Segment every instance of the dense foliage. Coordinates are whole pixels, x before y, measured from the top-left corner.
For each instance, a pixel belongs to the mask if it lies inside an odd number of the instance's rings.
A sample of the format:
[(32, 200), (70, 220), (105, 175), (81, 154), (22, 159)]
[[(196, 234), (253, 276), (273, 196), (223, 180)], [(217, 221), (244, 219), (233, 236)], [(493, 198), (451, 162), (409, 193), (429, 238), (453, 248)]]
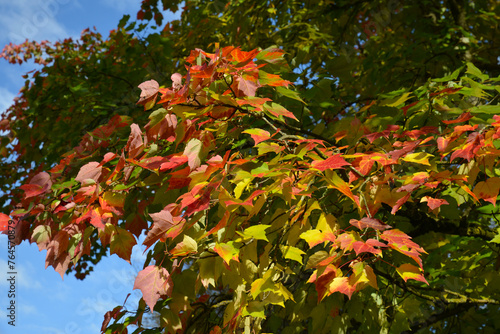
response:
[[(118, 306), (104, 316), (103, 333), (121, 333), (131, 329), (136, 333), (219, 333), (223, 332), (322, 333), (330, 332), (383, 333), (450, 331), (494, 333), (500, 331), (500, 226), (496, 204), (500, 188), (500, 67), (498, 63), (500, 5), (495, 1), (247, 1), (185, 1), (180, 20), (164, 24), (161, 9), (179, 10), (180, 1), (143, 0), (136, 22), (125, 16), (107, 38), (86, 29), (80, 39), (6, 46), (1, 56), (16, 64), (32, 58), (44, 68), (26, 75), (26, 86), (0, 122), (2, 162), (0, 180), (2, 199), (1, 229), (5, 231), (8, 218), (16, 221), (16, 242), (28, 240), (47, 250), (46, 262), (62, 275), (70, 273), (83, 280), (104, 255), (114, 254), (129, 262), (132, 248), (143, 234), (148, 257), (133, 286), (144, 295), (135, 311)], [(151, 310), (160, 314), (158, 327), (147, 329), (142, 318)]]

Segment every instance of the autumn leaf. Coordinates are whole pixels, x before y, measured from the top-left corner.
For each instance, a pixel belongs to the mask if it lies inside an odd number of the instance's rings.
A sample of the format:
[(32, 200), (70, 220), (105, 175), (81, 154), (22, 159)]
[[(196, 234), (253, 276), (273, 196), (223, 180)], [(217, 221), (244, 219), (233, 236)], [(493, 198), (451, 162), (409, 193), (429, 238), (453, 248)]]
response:
[(153, 225), (151, 229), (148, 233), (143, 243), (147, 248), (151, 247), (157, 240), (164, 237), (166, 232), (175, 225), (179, 224), (179, 220), (175, 220), (170, 211), (165, 209), (157, 213), (151, 213), (150, 215), (153, 220)]
[(421, 200), (421, 202), (427, 202), (428, 207), (432, 210), (439, 208), (441, 205), (445, 205), (449, 204), (445, 199), (441, 199), (433, 198), (429, 196), (424, 196)]
[(10, 220), (11, 220), (10, 216), (9, 216), (5, 214), (0, 212), (0, 232), (4, 233), (3, 232), (8, 230), (8, 225)]
[(153, 310), (155, 305), (159, 298), (171, 295), (173, 287), (173, 281), (167, 269), (154, 265), (150, 265), (139, 272), (135, 280), (133, 288), (141, 290), (144, 300), (151, 310)]
[(405, 282), (409, 279), (412, 279), (423, 282), (429, 285), (429, 284), (424, 277), (421, 269), (413, 265), (409, 264), (404, 264), (400, 266), (397, 269), (398, 274), (403, 278)]
[(31, 238), (31, 242), (35, 242), (39, 248), (39, 252), (47, 248), (51, 240), (51, 230), (50, 226), (42, 225), (38, 225), (33, 231), (32, 237)]
[(255, 145), (259, 144), (259, 143), (264, 141), (270, 138), (271, 136), (269, 132), (261, 129), (255, 128), (254, 129), (250, 129), (243, 131), (243, 133), (247, 133), (250, 134), (250, 135), (255, 142)]
[(474, 188), (473, 193), (478, 197), (476, 198), (482, 199), (491, 203), (496, 206), (497, 199), (500, 188), (500, 177), (492, 177), (484, 181), (478, 182)]
[(137, 124), (135, 124), (135, 123), (131, 125), (131, 132), (125, 148), (126, 152), (127, 150), (130, 158), (133, 159), (139, 155), (143, 150), (143, 145), (142, 132)]
[(149, 80), (142, 83), (138, 86), (141, 90), (140, 98), (137, 104), (145, 106), (144, 110), (147, 110), (151, 108), (154, 104), (158, 94), (159, 90), (159, 85), (157, 81), (153, 80)]
[(193, 170), (200, 166), (201, 162), (200, 155), (202, 147), (202, 143), (200, 140), (193, 138), (187, 144), (184, 150), (183, 155), (187, 157), (188, 164), (191, 170)]
[(82, 183), (87, 180), (92, 180), (96, 182), (98, 182), (100, 177), (102, 173), (102, 166), (97, 162), (89, 162), (80, 168), (80, 169), (77, 176), (76, 176), (75, 180)]
[(286, 109), (282, 106), (276, 103), (272, 102), (273, 103), (268, 103), (264, 104), (264, 107), (266, 111), (267, 111), (273, 116), (278, 119), (283, 120), (283, 116), (296, 120), (298, 120), (297, 119), (294, 114)]
[(306, 253), (298, 248), (291, 246), (281, 246), (281, 250), (283, 255), (285, 259), (290, 259), (298, 262), (303, 265), (303, 261), (302, 256)]
[(312, 162), (311, 167), (312, 167), (321, 171), (324, 171), (328, 169), (342, 169), (343, 166), (350, 165), (350, 163), (349, 163), (342, 158), (340, 154), (336, 154), (324, 160), (316, 160)]
[(352, 295), (356, 289), (354, 286), (350, 285), (348, 277), (335, 277), (331, 282), (328, 287), (328, 290), (331, 295), (335, 292), (339, 292), (345, 294), (350, 300)]
[(419, 153), (415, 153), (409, 154), (402, 158), (403, 161), (411, 162), (425, 165), (430, 166), (429, 159), (429, 158), (433, 157), (433, 155), (428, 153), (422, 152), (417, 152)]
[(239, 249), (234, 246), (234, 241), (230, 241), (226, 243), (217, 243), (214, 248), (214, 251), (221, 256), (227, 265), (229, 265), (230, 260), (233, 260), (239, 262), (238, 253), (239, 255)]
[(473, 117), (470, 112), (463, 112), (457, 119), (451, 120), (443, 120), (442, 122), (446, 124), (453, 124), (458, 123), (465, 122), (469, 120)]
[(392, 227), (384, 223), (378, 219), (376, 219), (368, 217), (365, 217), (360, 220), (354, 219), (352, 219), (348, 222), (352, 225), (362, 230), (368, 227), (373, 228), (373, 229), (382, 231), (390, 228)]
[(256, 95), (256, 91), (259, 86), (255, 80), (256, 79), (246, 75), (238, 78), (238, 90), (242, 92), (245, 96), (254, 96)]
[(130, 263), (130, 259), (132, 251), (133, 246), (137, 244), (136, 240), (132, 233), (118, 226), (113, 227), (115, 230), (111, 237), (110, 244), (110, 254), (115, 254)]

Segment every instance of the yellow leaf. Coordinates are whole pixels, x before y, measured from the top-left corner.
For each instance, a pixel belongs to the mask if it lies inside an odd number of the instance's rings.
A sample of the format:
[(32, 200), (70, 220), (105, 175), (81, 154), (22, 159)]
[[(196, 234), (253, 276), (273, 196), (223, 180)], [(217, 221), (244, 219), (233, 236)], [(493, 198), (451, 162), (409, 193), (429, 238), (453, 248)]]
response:
[(419, 153), (414, 153), (406, 155), (402, 160), (409, 162), (411, 162), (430, 166), (429, 159), (430, 158), (435, 156), (433, 155), (428, 153), (422, 152), (417, 152)]

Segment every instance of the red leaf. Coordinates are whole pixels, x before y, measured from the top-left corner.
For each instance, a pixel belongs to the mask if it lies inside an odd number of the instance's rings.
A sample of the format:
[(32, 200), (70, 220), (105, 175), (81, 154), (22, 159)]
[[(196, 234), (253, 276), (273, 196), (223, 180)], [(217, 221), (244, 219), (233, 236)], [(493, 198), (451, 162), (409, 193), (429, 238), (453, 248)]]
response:
[(379, 249), (377, 249), (362, 241), (357, 241), (353, 243), (353, 248), (356, 253), (356, 255), (359, 255), (361, 253), (366, 252), (378, 255), (379, 255), (383, 252)]
[(102, 217), (96, 209), (92, 208), (90, 208), (85, 214), (79, 217), (76, 221), (76, 223), (79, 223), (86, 220), (90, 219), (90, 224), (101, 230), (104, 230), (105, 228)]
[(329, 285), (329, 293), (331, 294), (338, 291), (348, 296), (350, 300), (352, 295), (356, 289), (355, 286), (350, 285), (349, 282), (349, 278), (347, 277), (337, 277), (333, 279), (333, 280)]
[(243, 131), (243, 133), (247, 133), (250, 134), (250, 135), (255, 142), (255, 145), (268, 139), (272, 136), (270, 134), (268, 131), (256, 128), (252, 129), (251, 129)]
[(341, 154), (337, 154), (335, 155), (330, 157), (325, 160), (319, 160), (313, 161), (311, 165), (312, 167), (321, 171), (325, 171), (327, 169), (340, 169), (344, 166), (349, 165), (351, 164), (347, 162), (339, 155)]
[(136, 163), (138, 164), (138, 165), (146, 169), (151, 170), (155, 170), (159, 168), (165, 163), (168, 161), (167, 158), (160, 156), (155, 156), (153, 157), (145, 158)]
[(378, 219), (371, 218), (367, 217), (365, 217), (360, 220), (352, 219), (348, 222), (352, 225), (362, 230), (368, 227), (373, 228), (373, 229), (382, 231), (390, 228), (392, 227), (384, 223)]
[(8, 223), (11, 219), (10, 216), (7, 215), (3, 213), (0, 213), (0, 232), (7, 231), (8, 229)]
[(66, 231), (62, 230), (57, 233), (50, 242), (47, 247), (46, 262), (46, 269), (49, 265), (53, 266), (56, 271), (59, 272), (62, 278), (69, 264), (70, 258), (67, 251), (69, 243), (69, 235)]
[(97, 162), (90, 162), (81, 167), (81, 168), (75, 180), (82, 183), (86, 180), (90, 179), (95, 181), (97, 183), (102, 173), (102, 166)]
[(143, 145), (142, 132), (137, 124), (135, 124), (135, 123), (131, 125), (131, 133), (127, 142), (125, 149), (129, 153), (129, 157), (133, 159), (134, 158), (138, 156), (143, 150)]
[(171, 156), (168, 160), (167, 162), (161, 164), (160, 169), (160, 171), (164, 171), (166, 170), (175, 168), (187, 162), (188, 162), (188, 157), (184, 155), (179, 155), (181, 156)]
[(138, 273), (138, 274), (135, 280), (133, 289), (140, 289), (143, 295), (143, 299), (152, 311), (156, 303), (161, 296), (170, 296), (172, 292), (173, 282), (171, 277), (167, 269), (153, 265), (150, 265)]
[(405, 233), (397, 229), (392, 229), (390, 230), (385, 231), (379, 236), (383, 239), (387, 241), (391, 244), (404, 245), (411, 248), (414, 248), (420, 252), (424, 252), (426, 251), (417, 244), (410, 240), (412, 238)]
[(239, 66), (243, 65), (240, 63), (244, 63), (253, 60), (260, 51), (256, 49), (247, 52), (243, 51), (242, 52), (239, 48), (235, 48), (231, 53), (232, 58), (241, 64), (238, 64)]
[(101, 166), (115, 158), (118, 155), (115, 153), (109, 152), (104, 155), (103, 159), (99, 165)]
[(438, 199), (427, 196), (424, 196), (421, 201), (422, 202), (427, 202), (427, 204), (431, 211), (432, 210), (433, 210), (440, 207), (440, 206), (445, 204), (449, 204), (446, 200), (442, 199)]
[(38, 185), (34, 184), (23, 184), (25, 185), (21, 185), (19, 188), (25, 192), (25, 194), (24, 198), (26, 199), (37, 196), (44, 193), (44, 191), (42, 187)]
[(143, 243), (148, 249), (151, 246), (158, 240), (165, 237), (166, 232), (173, 226), (178, 224), (182, 220), (178, 217), (173, 217), (170, 211), (164, 209), (157, 213), (151, 213), (150, 215), (154, 222), (152, 228), (148, 233)]
[(252, 77), (248, 76), (246, 76), (238, 78), (238, 90), (242, 92), (245, 96), (254, 96), (256, 95), (256, 91), (259, 86), (255, 81), (256, 80)]
[(353, 249), (354, 245), (355, 242), (358, 241), (354, 235), (355, 232), (347, 232), (339, 235), (338, 236), (336, 240), (340, 242), (340, 246), (343, 250), (348, 251)]
[(315, 286), (318, 296), (318, 302), (322, 300), (325, 297), (330, 294), (329, 291), (329, 285), (336, 276), (337, 269), (332, 265), (328, 265), (325, 269), (321, 275), (316, 278), (317, 272), (313, 273), (308, 282), (310, 283), (314, 282)]
[(156, 97), (159, 91), (159, 85), (157, 81), (153, 80), (149, 80), (142, 83), (138, 86), (141, 90), (140, 98), (137, 104), (144, 104), (150, 100)]
[(445, 121), (446, 120), (441, 121), (446, 124), (451, 124), (465, 122), (469, 120), (473, 117), (470, 112), (465, 112), (461, 114), (457, 119), (453, 120)]
[(393, 207), (391, 211), (391, 214), (395, 214), (403, 204), (407, 202), (411, 194), (411, 192), (408, 192), (405, 196), (397, 200), (395, 205)]

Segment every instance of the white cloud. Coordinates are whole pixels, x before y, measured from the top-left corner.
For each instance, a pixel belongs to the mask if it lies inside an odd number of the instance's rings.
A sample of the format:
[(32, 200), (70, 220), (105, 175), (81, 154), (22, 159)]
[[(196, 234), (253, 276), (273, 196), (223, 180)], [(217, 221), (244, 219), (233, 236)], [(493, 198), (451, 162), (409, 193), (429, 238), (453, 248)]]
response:
[(0, 29), (3, 33), (2, 42), (17, 44), (23, 42), (27, 39), (32, 40), (54, 40), (66, 37), (68, 34), (65, 29), (56, 19), (57, 15), (63, 7), (77, 0), (21, 0), (11, 1), (1, 0), (2, 14), (0, 17)]

